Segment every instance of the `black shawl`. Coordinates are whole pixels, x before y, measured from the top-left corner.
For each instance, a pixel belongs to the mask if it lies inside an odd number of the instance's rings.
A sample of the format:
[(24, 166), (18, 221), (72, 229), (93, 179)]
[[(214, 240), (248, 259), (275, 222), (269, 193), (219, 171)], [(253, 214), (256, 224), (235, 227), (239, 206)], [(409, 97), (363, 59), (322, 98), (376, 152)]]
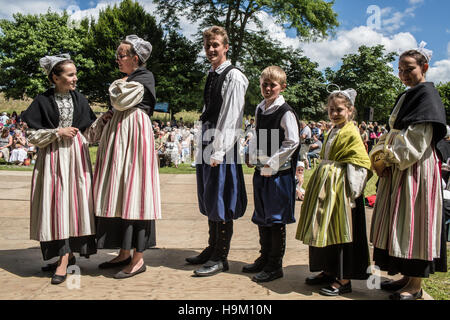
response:
[[(29, 128), (38, 130), (41, 129), (54, 129), (59, 127), (59, 116), (60, 118), (59, 110), (54, 97), (54, 89), (52, 88), (41, 94), (40, 94), (35, 98), (30, 106), (22, 113), (22, 120), (27, 123)], [(76, 91), (70, 91), (72, 98), (74, 107), (73, 116), (73, 121), (72, 126), (77, 128), (82, 132), (88, 128), (96, 120), (96, 116), (90, 107), (87, 99), (82, 95)]]
[(135, 81), (141, 83), (144, 87), (144, 94), (143, 101), (135, 106), (144, 110), (151, 116), (153, 113), (156, 102), (155, 85), (155, 80), (153, 74), (148, 70), (144, 67), (139, 67), (127, 78), (127, 82)]
[(394, 125), (394, 129), (401, 130), (408, 128), (408, 125), (424, 123), (432, 123), (434, 131), (433, 136), (433, 141), (440, 141), (446, 134), (446, 116), (444, 106), (437, 90), (432, 82), (424, 82), (410, 89), (403, 93), (397, 98), (396, 105), (401, 97), (406, 94), (405, 99), (399, 111)]

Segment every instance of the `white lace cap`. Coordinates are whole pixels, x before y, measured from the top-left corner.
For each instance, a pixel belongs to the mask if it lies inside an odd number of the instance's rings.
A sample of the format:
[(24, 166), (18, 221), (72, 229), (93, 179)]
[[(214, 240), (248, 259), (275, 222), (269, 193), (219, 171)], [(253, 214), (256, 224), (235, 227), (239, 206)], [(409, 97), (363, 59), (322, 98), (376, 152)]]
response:
[(47, 75), (49, 75), (55, 65), (61, 61), (70, 60), (71, 58), (69, 54), (59, 54), (61, 55), (51, 56), (46, 56), (40, 59), (40, 65), (45, 71)]
[(146, 62), (150, 56), (152, 51), (152, 46), (150, 42), (144, 40), (136, 35), (128, 35), (125, 39), (125, 41), (130, 42), (133, 46), (134, 49), (142, 62)]
[[(355, 105), (355, 102), (357, 94), (356, 90), (355, 90), (352, 88), (347, 89), (345, 90), (341, 90), (339, 86), (335, 84), (331, 84), (327, 86), (327, 90), (330, 94), (331, 96), (336, 94), (340, 93), (347, 97), (353, 106)], [(339, 89), (330, 92), (328, 89), (331, 86), (335, 86)]]
[[(433, 51), (425, 48), (425, 47), (427, 44), (426, 42), (422, 41), (421, 41), (418, 48), (412, 49), (422, 54), (426, 59), (428, 64), (431, 60), (432, 59)], [(402, 55), (404, 53), (403, 51)]]
[(431, 59), (432, 59), (433, 51), (425, 48), (425, 47), (427, 44), (426, 42), (422, 41), (421, 42), (418, 48), (414, 49), (416, 50), (420, 53), (426, 58), (428, 63), (430, 63)]

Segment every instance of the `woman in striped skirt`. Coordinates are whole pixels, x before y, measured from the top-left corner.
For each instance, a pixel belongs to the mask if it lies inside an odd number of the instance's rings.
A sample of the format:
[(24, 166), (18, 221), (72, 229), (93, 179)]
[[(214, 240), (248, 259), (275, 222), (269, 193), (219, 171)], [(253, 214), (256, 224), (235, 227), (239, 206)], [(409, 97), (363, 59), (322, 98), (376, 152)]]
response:
[(95, 222), (93, 212), (93, 200), (91, 183), (92, 172), (87, 140), (82, 133), (89, 128), (96, 118), (89, 106), (87, 99), (75, 90), (77, 81), (76, 68), (68, 55), (41, 58), (40, 64), (45, 69), (49, 79), (56, 86), (37, 96), (22, 117), (29, 127), (28, 136), (29, 142), (39, 147), (32, 180), (30, 218), (30, 233), (31, 239), (40, 241), (44, 261), (59, 256), (58, 262), (42, 267), (43, 271), (54, 271), (51, 284), (63, 283), (66, 278), (66, 267), (75, 263), (74, 251), (86, 256), (96, 253), (95, 234)]
[(399, 63), (399, 76), (403, 83), (411, 88), (399, 96), (389, 120), (390, 132), (384, 135), (370, 153), (372, 164), (380, 178), (372, 221), (370, 239), (374, 246), (374, 263), (392, 276), (400, 272), (404, 277), (397, 281), (386, 281), (381, 284), (381, 289), (397, 291), (389, 297), (395, 300), (414, 300), (422, 297), (421, 280), (436, 271), (446, 272), (446, 246), (442, 210), (442, 198), (440, 164), (435, 146), (446, 134), (445, 112), (439, 94), (432, 83), (426, 82), (425, 77), (431, 57), (431, 51), (424, 48), (425, 43), (422, 42), (420, 48), (402, 53)]
[(365, 211), (363, 197), (363, 190), (370, 173), (370, 162), (358, 129), (353, 123), (352, 119), (355, 111), (356, 90), (333, 91), (328, 100), (328, 112), (330, 119), (333, 123), (333, 127), (325, 139), (321, 154), (322, 161), (309, 180), (301, 210), (296, 238), (309, 246), (309, 259), (310, 271), (314, 272), (321, 271), (318, 275), (308, 277), (305, 282), (310, 285), (322, 284), (329, 285), (322, 288), (318, 293), (328, 296), (335, 296), (351, 292), (352, 288), (350, 279), (367, 279), (369, 275), (367, 270), (369, 266), (369, 252), (366, 232)]
[[(151, 44), (132, 34), (121, 42), (116, 54), (116, 58), (120, 71), (128, 75), (123, 79), (116, 80), (109, 88), (110, 97), (113, 111), (109, 111), (110, 119), (107, 123), (99, 121), (95, 130), (91, 131), (93, 140), (100, 139), (94, 175), (94, 185), (95, 213), (97, 217), (97, 247), (108, 249), (120, 248), (120, 254), (112, 260), (99, 265), (101, 269), (120, 267), (125, 268), (114, 276), (119, 279), (131, 277), (146, 270), (142, 254), (146, 249), (155, 245), (155, 220), (161, 218), (161, 211), (158, 166), (154, 143), (154, 136), (150, 116), (153, 112), (156, 100), (155, 95), (153, 74), (145, 68), (144, 64), (151, 52)], [(135, 249), (133, 256), (131, 256), (131, 249)]]

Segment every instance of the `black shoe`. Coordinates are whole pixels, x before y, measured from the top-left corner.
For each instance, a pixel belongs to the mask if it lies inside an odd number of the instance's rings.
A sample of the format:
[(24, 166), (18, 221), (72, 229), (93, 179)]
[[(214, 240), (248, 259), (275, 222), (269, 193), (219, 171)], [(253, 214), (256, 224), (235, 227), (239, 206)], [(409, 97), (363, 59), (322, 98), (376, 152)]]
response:
[(209, 261), (210, 258), (213, 252), (213, 249), (209, 247), (207, 247), (198, 255), (197, 256), (189, 257), (185, 259), (188, 264), (195, 265), (204, 264)]
[(263, 282), (267, 282), (272, 281), (279, 278), (283, 277), (283, 273), (282, 268), (269, 272), (263, 270), (254, 276), (252, 277), (252, 281), (259, 283)]
[(131, 263), (131, 256), (126, 259), (125, 260), (114, 263), (110, 262), (105, 262), (99, 265), (98, 267), (101, 269), (107, 269), (114, 268), (118, 267), (125, 266)]
[(210, 260), (204, 265), (199, 269), (194, 271), (194, 274), (199, 277), (202, 277), (211, 276), (221, 272), (224, 272), (229, 270), (229, 266), (227, 261), (212, 261)]
[(316, 285), (329, 284), (333, 282), (336, 278), (332, 276), (328, 275), (323, 272), (319, 274), (319, 275), (307, 277), (305, 281), (306, 284), (311, 285)]
[(252, 264), (243, 265), (242, 272), (247, 273), (256, 273), (261, 272), (264, 268), (267, 262), (267, 259), (264, 259), (260, 257)]
[(319, 293), (322, 295), (327, 296), (339, 296), (339, 295), (352, 292), (351, 282), (349, 281), (347, 284), (343, 285), (337, 280), (334, 281), (341, 285), (339, 288), (335, 288), (330, 285), (326, 287), (320, 289)]
[(386, 281), (381, 282), (380, 287), (382, 290), (391, 291), (397, 291), (403, 288), (407, 283), (407, 280), (406, 282), (402, 284), (397, 281), (388, 280)]
[[(51, 271), (52, 272), (56, 271), (58, 264), (59, 261), (56, 261), (56, 262), (49, 264), (47, 264), (47, 266), (42, 267), (41, 270), (47, 272)], [(75, 265), (76, 263), (76, 259), (74, 255), (73, 257), (69, 259), (68, 264), (68, 266)]]
[(66, 274), (63, 276), (58, 275), (54, 274), (51, 280), (51, 284), (56, 285), (63, 283), (66, 279), (67, 278), (67, 274)]
[(422, 298), (423, 296), (423, 291), (422, 289), (416, 293), (413, 294), (403, 295), (402, 296), (400, 292), (395, 292), (395, 293), (390, 295), (389, 298), (392, 300), (418, 300)]
[(123, 279), (132, 277), (140, 273), (142, 273), (146, 271), (146, 266), (144, 263), (139, 269), (134, 272), (130, 273), (127, 273), (123, 271), (118, 272), (114, 277), (116, 279)]

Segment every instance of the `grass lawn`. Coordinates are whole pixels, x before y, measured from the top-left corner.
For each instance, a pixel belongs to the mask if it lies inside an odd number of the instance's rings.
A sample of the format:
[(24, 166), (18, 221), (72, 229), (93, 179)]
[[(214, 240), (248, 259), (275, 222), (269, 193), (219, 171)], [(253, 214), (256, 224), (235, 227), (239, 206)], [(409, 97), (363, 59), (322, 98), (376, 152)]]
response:
[(448, 273), (436, 273), (423, 281), (423, 289), (436, 300), (450, 300), (450, 250), (447, 244), (447, 259)]

